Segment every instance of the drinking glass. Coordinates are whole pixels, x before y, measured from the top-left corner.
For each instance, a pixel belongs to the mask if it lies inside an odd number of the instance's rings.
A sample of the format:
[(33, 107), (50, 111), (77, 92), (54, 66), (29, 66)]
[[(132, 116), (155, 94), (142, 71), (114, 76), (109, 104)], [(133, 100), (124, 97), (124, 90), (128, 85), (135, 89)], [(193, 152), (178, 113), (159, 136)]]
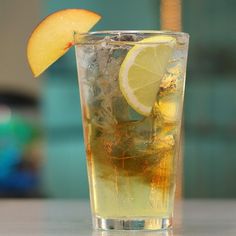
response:
[[(176, 169), (180, 146), (180, 137), (185, 81), (185, 77), (189, 37), (187, 33), (177, 32), (153, 31), (100, 31), (83, 34), (75, 33), (75, 44), (83, 122), (84, 139), (87, 159), (87, 166), (89, 181), (90, 197), (94, 228), (106, 230), (155, 230), (166, 229), (172, 227), (172, 221), (176, 176)], [(176, 42), (172, 49), (167, 65), (163, 69), (163, 74), (156, 90), (157, 92), (150, 114), (143, 115), (132, 106), (125, 96), (120, 85), (120, 72), (124, 62), (128, 58), (130, 50), (138, 45), (144, 48), (154, 48), (156, 52), (155, 56), (151, 53), (146, 60), (155, 63), (156, 67), (161, 67), (161, 60), (155, 47), (165, 47), (165, 42), (160, 39), (164, 37), (172, 37)]]

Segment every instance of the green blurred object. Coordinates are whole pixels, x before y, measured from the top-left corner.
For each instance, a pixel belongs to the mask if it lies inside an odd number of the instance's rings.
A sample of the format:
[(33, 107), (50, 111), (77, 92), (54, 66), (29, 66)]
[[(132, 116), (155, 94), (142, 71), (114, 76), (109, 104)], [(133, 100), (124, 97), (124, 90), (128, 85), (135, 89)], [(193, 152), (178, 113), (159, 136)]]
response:
[(36, 134), (36, 130), (34, 129), (32, 125), (31, 125), (22, 118), (20, 117), (15, 116), (11, 116), (11, 118), (5, 122), (0, 122), (0, 138), (5, 138), (11, 136), (9, 137), (14, 137), (15, 141), (17, 141), (17, 145), (21, 147), (24, 147), (24, 145), (28, 144)]

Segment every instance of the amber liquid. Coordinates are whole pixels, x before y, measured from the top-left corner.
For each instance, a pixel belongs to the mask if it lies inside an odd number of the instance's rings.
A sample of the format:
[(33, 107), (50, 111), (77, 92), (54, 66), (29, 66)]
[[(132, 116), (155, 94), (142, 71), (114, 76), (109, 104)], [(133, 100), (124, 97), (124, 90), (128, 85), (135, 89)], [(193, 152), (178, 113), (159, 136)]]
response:
[[(173, 210), (173, 203), (175, 188), (176, 165), (179, 149), (179, 145), (184, 83), (185, 65), (186, 60), (181, 53), (173, 55), (162, 81), (160, 87), (155, 104), (149, 116), (143, 116), (134, 111), (127, 102), (119, 89), (118, 78), (120, 66), (130, 47), (116, 47), (112, 46), (104, 48), (103, 45), (91, 46), (87, 45), (76, 49), (78, 62), (80, 90), (83, 110), (83, 121), (90, 189), (90, 194), (92, 209), (96, 216), (104, 218), (134, 218), (157, 217), (166, 218), (171, 217)], [(186, 48), (179, 47), (179, 52), (186, 52)], [(182, 56), (177, 59), (177, 55)]]

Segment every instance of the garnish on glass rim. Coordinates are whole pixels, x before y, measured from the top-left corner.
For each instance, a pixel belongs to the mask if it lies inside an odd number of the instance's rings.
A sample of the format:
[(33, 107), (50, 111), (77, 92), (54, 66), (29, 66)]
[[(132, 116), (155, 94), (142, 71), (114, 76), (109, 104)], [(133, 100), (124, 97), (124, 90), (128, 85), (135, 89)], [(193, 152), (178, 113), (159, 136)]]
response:
[(28, 41), (27, 48), (27, 56), (29, 64), (34, 76), (37, 77), (42, 73), (52, 64), (62, 56), (74, 45), (73, 40), (73, 32), (86, 33), (101, 19), (100, 15), (94, 12), (83, 9), (64, 9), (59, 11), (55, 12), (48, 16), (40, 22), (34, 30), (30, 37)]

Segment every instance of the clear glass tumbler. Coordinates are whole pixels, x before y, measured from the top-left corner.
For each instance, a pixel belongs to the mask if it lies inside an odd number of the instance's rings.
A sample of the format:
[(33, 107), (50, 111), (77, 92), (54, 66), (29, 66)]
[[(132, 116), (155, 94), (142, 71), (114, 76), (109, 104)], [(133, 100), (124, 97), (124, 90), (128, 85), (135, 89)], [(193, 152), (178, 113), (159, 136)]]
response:
[(101, 31), (84, 34), (75, 34), (76, 54), (83, 120), (84, 139), (87, 158), (91, 206), (93, 217), (94, 228), (106, 230), (154, 230), (171, 228), (172, 220), (175, 187), (176, 167), (179, 151), (183, 101), (189, 36), (185, 33), (180, 32), (150, 31)]

